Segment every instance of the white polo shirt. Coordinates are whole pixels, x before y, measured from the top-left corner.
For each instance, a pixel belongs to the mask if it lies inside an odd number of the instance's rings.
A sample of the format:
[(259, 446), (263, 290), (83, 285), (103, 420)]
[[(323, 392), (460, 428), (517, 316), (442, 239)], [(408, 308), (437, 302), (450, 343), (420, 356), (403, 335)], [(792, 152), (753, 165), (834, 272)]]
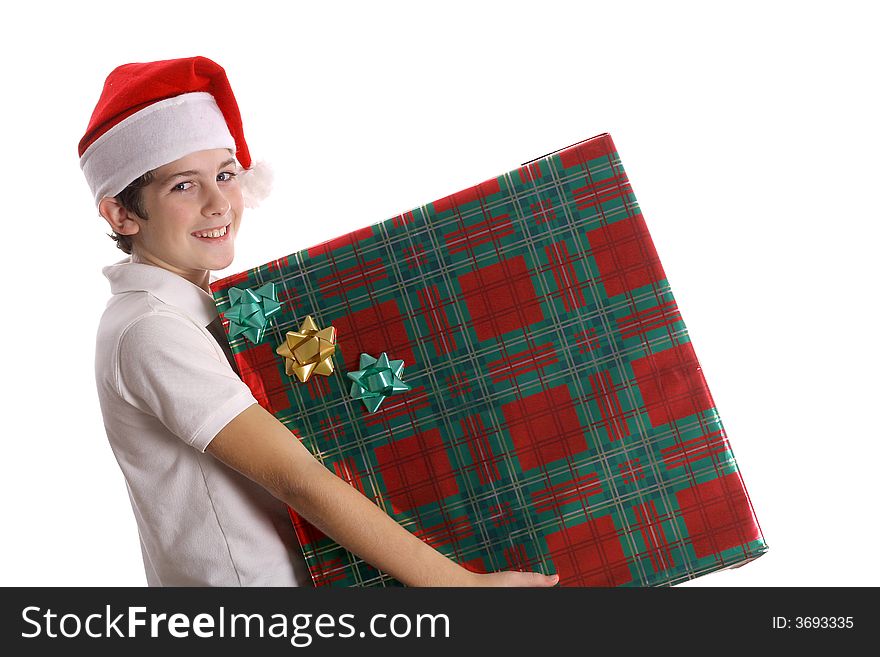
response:
[(210, 293), (166, 269), (125, 259), (102, 270), (110, 282), (112, 295), (102, 316), (97, 334), (95, 368), (97, 388), (108, 439), (124, 476), (138, 527), (148, 585), (153, 586), (285, 586), (312, 585), (285, 505), (259, 486), (205, 452), (207, 445), (224, 426), (256, 401), (247, 386), (232, 369), (221, 348), (206, 327), (218, 314)]

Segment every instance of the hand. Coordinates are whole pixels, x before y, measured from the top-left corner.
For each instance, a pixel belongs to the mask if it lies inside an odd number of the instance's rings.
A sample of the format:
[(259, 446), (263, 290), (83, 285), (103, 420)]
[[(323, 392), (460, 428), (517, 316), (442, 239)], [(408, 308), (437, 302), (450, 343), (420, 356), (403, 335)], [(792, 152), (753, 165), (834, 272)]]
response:
[(559, 578), (558, 574), (550, 575), (546, 575), (536, 572), (504, 571), (486, 574), (475, 574), (476, 578), (473, 581), (473, 586), (484, 587), (550, 587), (554, 586), (559, 582)]

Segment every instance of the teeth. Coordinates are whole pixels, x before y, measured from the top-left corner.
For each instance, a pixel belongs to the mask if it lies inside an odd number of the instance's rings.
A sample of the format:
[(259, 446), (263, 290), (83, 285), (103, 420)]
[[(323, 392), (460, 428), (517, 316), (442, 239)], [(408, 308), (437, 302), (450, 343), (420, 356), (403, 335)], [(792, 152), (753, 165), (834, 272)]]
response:
[(198, 237), (209, 238), (215, 238), (220, 237), (225, 235), (227, 231), (226, 227), (217, 230), (204, 232), (200, 233), (194, 233), (194, 235)]

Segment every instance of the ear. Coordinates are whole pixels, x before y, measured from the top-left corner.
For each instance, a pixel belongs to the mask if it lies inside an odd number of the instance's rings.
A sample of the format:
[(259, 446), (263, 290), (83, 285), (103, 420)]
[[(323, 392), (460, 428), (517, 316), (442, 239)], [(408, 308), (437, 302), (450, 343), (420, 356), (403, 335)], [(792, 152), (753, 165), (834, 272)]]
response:
[(138, 216), (127, 209), (113, 197), (103, 197), (99, 203), (98, 208), (101, 215), (107, 222), (115, 233), (122, 235), (133, 235), (139, 231)]

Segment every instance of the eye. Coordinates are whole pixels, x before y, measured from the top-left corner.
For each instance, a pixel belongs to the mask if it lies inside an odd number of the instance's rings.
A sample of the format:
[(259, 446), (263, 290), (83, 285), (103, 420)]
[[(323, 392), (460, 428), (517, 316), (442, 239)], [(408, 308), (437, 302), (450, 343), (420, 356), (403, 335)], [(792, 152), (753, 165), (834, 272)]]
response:
[(186, 187), (192, 185), (192, 183), (188, 181), (184, 181), (186, 182), (181, 182), (177, 184), (172, 187), (172, 191), (185, 191), (190, 187)]
[(225, 171), (218, 174), (217, 180), (221, 182), (227, 182), (233, 180), (237, 174), (229, 171)]

